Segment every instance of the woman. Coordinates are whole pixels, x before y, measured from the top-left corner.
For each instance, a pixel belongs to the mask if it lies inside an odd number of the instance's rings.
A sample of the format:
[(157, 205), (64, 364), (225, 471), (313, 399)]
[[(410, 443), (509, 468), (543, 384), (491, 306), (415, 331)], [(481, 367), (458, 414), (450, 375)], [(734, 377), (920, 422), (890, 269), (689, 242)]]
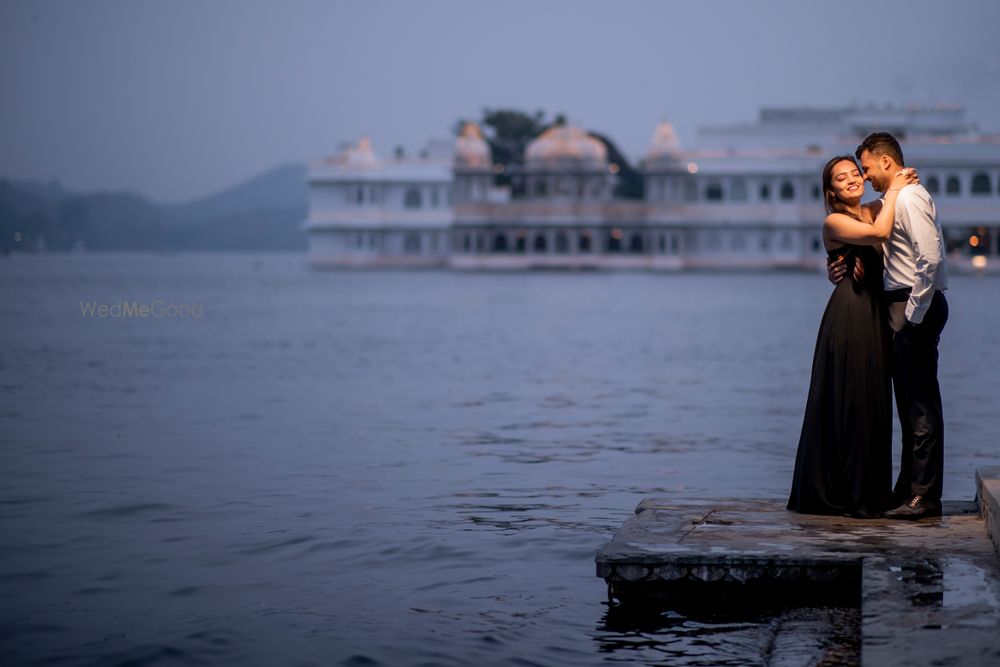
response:
[(839, 514), (865, 518), (876, 518), (891, 504), (891, 448), (892, 426), (890, 333), (883, 295), (881, 245), (892, 232), (896, 197), (902, 186), (919, 181), (914, 170), (904, 170), (895, 176), (882, 201), (863, 205), (864, 179), (853, 157), (839, 156), (829, 160), (822, 172), (823, 192), (828, 214), (823, 227), (823, 242), (829, 254), (843, 256), (848, 267), (853, 267), (857, 257), (864, 268), (861, 279), (849, 277), (837, 283), (822, 318), (814, 354), (811, 380), (797, 454), (788, 509), (811, 514)]

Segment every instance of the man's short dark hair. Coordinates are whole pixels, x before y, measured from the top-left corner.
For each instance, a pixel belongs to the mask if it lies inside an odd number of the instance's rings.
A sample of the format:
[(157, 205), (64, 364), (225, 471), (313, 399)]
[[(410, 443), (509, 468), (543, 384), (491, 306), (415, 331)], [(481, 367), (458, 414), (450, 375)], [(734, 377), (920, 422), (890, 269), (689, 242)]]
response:
[(862, 152), (867, 151), (876, 156), (881, 155), (885, 155), (891, 158), (900, 166), (905, 166), (904, 160), (901, 148), (899, 143), (893, 135), (887, 132), (875, 132), (867, 136), (857, 148), (855, 155), (860, 160)]

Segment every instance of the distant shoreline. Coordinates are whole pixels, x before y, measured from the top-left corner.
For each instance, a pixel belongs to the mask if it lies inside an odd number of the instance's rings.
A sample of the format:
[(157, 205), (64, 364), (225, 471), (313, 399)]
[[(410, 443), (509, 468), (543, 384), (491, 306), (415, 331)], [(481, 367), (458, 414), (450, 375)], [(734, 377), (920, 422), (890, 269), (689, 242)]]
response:
[[(713, 275), (742, 274), (823, 274), (822, 265), (812, 268), (802, 266), (766, 267), (733, 266), (729, 267), (680, 267), (664, 269), (613, 267), (539, 267), (466, 269), (446, 266), (328, 266), (311, 268), (321, 273), (388, 273), (411, 272), (417, 273), (444, 272), (466, 275), (471, 273), (484, 274), (632, 274), (640, 273), (657, 274)], [(298, 250), (282, 249), (265, 250), (253, 249), (175, 249), (153, 250), (142, 249), (58, 250), (35, 252), (28, 251), (0, 252), (0, 260), (12, 260), (16, 258), (33, 258), (51, 260), (74, 258), (103, 257), (162, 257), (223, 256), (253, 258), (272, 258), (283, 257), (301, 260), (304, 267), (309, 268), (307, 249)], [(960, 256), (948, 256), (948, 272), (957, 275), (990, 276), (1000, 275), (1000, 263), (995, 262), (979, 267), (972, 265), (972, 258)]]

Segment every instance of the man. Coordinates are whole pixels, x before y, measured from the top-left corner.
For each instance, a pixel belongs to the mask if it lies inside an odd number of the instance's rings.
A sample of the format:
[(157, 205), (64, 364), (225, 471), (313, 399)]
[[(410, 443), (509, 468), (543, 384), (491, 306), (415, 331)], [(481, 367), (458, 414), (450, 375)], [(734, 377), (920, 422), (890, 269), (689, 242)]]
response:
[[(893, 492), (899, 506), (885, 513), (885, 518), (912, 519), (940, 515), (943, 478), (943, 427), (942, 404), (937, 376), (938, 341), (948, 317), (948, 305), (944, 294), (947, 284), (943, 235), (931, 195), (920, 185), (907, 185), (898, 194), (892, 235), (884, 245), (884, 283), (889, 309), (890, 326), (893, 332), (893, 385), (902, 434), (900, 472)], [(885, 192), (895, 174), (905, 166), (900, 144), (890, 133), (879, 132), (868, 135), (856, 151), (864, 177), (877, 192)], [(846, 272), (841, 259), (828, 266), (831, 281), (838, 282)]]

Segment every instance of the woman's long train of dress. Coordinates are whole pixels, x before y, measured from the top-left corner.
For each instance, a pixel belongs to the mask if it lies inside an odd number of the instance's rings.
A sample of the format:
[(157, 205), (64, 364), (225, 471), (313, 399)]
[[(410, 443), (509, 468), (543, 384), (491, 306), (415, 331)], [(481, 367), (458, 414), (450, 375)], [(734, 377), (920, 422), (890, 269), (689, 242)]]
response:
[(853, 267), (855, 256), (861, 257), (865, 268), (864, 279), (857, 283), (849, 275), (835, 287), (822, 318), (815, 348), (810, 385), (797, 454), (788, 509), (811, 514), (846, 514), (863, 517), (876, 516), (891, 504), (892, 446), (891, 341), (882, 284), (883, 267), (881, 255), (872, 246), (848, 246), (830, 252), (844, 255), (848, 267)]

